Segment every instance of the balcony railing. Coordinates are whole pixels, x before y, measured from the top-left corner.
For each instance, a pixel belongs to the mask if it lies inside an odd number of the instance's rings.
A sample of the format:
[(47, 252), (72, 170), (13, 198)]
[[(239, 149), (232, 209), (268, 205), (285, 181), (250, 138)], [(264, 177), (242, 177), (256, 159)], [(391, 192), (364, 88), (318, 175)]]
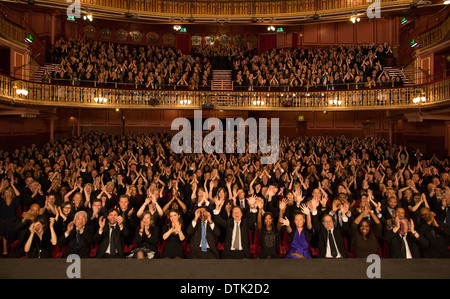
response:
[[(6, 102), (48, 106), (107, 108), (162, 109), (195, 109), (200, 108), (205, 104), (211, 104), (217, 109), (227, 110), (246, 109), (279, 110), (289, 109), (304, 110), (315, 110), (320, 111), (342, 109), (356, 110), (379, 109), (406, 109), (418, 107), (413, 100), (418, 97), (425, 97), (427, 102), (421, 103), (422, 107), (446, 103), (450, 103), (450, 77), (431, 83), (413, 86), (363, 89), (349, 90), (297, 91), (209, 91), (126, 89), (73, 86), (67, 85), (58, 85), (17, 80), (0, 74), (0, 98)], [(19, 94), (18, 90), (25, 90), (27, 94)]]
[[(322, 0), (318, 1), (314, 0), (257, 0), (253, 1), (233, 0), (204, 0), (188, 1), (166, 0), (135, 0), (131, 1), (119, 0), (81, 0), (82, 7), (99, 8), (107, 8), (108, 10), (125, 11), (129, 11), (144, 14), (168, 15), (184, 17), (197, 16), (251, 16), (260, 16), (293, 15), (312, 14), (318, 11), (355, 9), (366, 8), (372, 3), (365, 0)], [(410, 1), (394, 0), (379, 0), (383, 4), (392, 4), (407, 3)], [(67, 0), (47, 0), (48, 3), (67, 3)]]

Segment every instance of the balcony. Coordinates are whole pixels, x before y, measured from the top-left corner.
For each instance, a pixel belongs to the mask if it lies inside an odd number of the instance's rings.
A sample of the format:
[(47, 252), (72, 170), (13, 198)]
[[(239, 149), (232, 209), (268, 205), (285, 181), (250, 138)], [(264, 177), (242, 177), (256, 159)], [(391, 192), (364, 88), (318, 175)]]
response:
[[(113, 18), (131, 18), (138, 17), (142, 20), (165, 21), (198, 21), (217, 22), (240, 21), (251, 22), (255, 18), (259, 19), (258, 22), (263, 22), (276, 17), (278, 21), (282, 20), (289, 21), (309, 20), (313, 15), (318, 13), (321, 19), (338, 17), (338, 13), (344, 13), (348, 20), (348, 13), (358, 11), (365, 12), (368, 6), (372, 3), (365, 0), (342, 0), (338, 1), (332, 0), (277, 0), (273, 1), (267, 0), (244, 1), (240, 0), (221, 0), (217, 1), (209, 0), (182, 1), (172, 0), (136, 0), (132, 1), (118, 0), (80, 0), (81, 6), (97, 16)], [(380, 0), (381, 7), (391, 10), (408, 9), (411, 1), (405, 0)], [(38, 5), (66, 10), (69, 4), (66, 0), (42, 0)]]
[[(399, 87), (373, 88), (314, 91), (219, 91), (204, 90), (200, 91), (187, 90), (159, 89), (155, 90), (89, 87), (50, 84), (19, 80), (0, 74), (0, 100), (9, 104), (17, 104), (60, 107), (70, 107), (128, 109), (201, 109), (205, 104), (221, 110), (260, 110), (317, 111), (413, 109), (417, 109), (418, 105), (423, 108), (450, 104), (450, 77), (434, 82), (425, 84)], [(424, 97), (426, 102), (416, 103), (417, 98)]]

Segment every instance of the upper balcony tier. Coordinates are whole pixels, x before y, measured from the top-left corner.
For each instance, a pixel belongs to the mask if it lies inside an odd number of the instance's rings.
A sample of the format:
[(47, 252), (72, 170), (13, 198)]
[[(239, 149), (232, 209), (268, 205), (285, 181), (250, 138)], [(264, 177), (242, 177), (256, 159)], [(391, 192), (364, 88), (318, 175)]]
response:
[(220, 91), (204, 90), (200, 91), (188, 90), (165, 89), (108, 88), (50, 84), (19, 80), (0, 74), (0, 100), (5, 103), (16, 105), (29, 105), (59, 107), (105, 108), (118, 109), (193, 109), (212, 108), (220, 110), (247, 110), (332, 111), (355, 110), (403, 110), (411, 109), (417, 111), (423, 109), (450, 105), (450, 77), (430, 83), (410, 86), (365, 88), (357, 89), (283, 91)]

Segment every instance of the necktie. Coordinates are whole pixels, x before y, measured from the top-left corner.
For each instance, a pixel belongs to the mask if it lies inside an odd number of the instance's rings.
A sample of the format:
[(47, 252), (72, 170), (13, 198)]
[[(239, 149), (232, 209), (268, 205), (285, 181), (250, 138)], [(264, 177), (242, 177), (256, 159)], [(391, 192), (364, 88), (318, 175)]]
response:
[(332, 257), (335, 258), (337, 255), (337, 249), (336, 249), (334, 237), (330, 229), (328, 232), (328, 240), (330, 245), (330, 249)]
[(204, 222), (202, 222), (202, 227), (201, 244), (201, 249), (203, 252), (207, 252), (207, 248), (206, 233), (206, 221)]
[(400, 256), (402, 258), (406, 258), (406, 248), (405, 244), (406, 240), (405, 239), (406, 235), (400, 235), (402, 239), (401, 249)]
[(235, 237), (233, 245), (233, 247), (235, 250), (239, 250), (240, 234), (240, 228), (238, 224), (240, 223), (236, 222), (235, 223)]
[(341, 220), (339, 212), (336, 212), (335, 216), (336, 215), (335, 227), (341, 226)]
[(241, 209), (244, 209), (244, 201), (242, 200), (240, 200), (240, 205)]
[(76, 247), (78, 248), (79, 243), (80, 239), (80, 234), (79, 230), (76, 230)]
[(115, 245), (114, 230), (114, 226), (111, 226), (110, 229), (111, 232), (110, 237), (110, 253), (111, 255), (115, 255), (116, 251)]

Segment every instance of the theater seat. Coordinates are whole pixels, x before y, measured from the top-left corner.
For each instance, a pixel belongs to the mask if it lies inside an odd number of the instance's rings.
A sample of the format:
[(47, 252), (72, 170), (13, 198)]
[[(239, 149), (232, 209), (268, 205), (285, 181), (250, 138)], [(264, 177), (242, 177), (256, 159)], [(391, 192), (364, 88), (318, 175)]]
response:
[(158, 252), (157, 253), (159, 257), (161, 256), (164, 250), (166, 244), (166, 240), (159, 240), (157, 244), (157, 248)]
[(8, 245), (9, 249), (8, 247), (8, 253), (9, 251), (8, 257), (11, 257), (12, 255), (15, 251), (18, 245), (19, 241), (20, 240), (16, 240), (14, 241)]
[(97, 253), (98, 245), (97, 243), (93, 243), (91, 246), (90, 256), (91, 258), (95, 258)]
[(383, 252), (384, 252), (383, 256), (384, 258), (388, 258), (389, 256), (389, 244), (386, 242), (384, 242), (384, 247)]
[(318, 249), (313, 247), (310, 244), (309, 246), (309, 250), (313, 258), (314, 257), (319, 257), (319, 251)]
[(216, 240), (217, 248), (219, 252), (224, 250), (224, 242), (220, 242), (218, 241), (218, 237), (216, 237)]
[(255, 249), (254, 258), (258, 258), (261, 252), (260, 241), (260, 233), (258, 229), (255, 230), (254, 239), (254, 243)]
[(282, 234), (279, 237), (279, 246), (278, 244), (279, 252), (279, 256), (282, 258), (284, 258), (287, 253), (290, 249), (290, 242), (289, 235), (285, 229)]
[(188, 239), (189, 239), (187, 236), (182, 244), (183, 244), (183, 249), (185, 257), (188, 257), (191, 251), (191, 250)]
[(254, 237), (251, 230), (249, 229), (248, 233), (248, 237), (250, 245), (250, 252), (253, 256), (256, 252), (256, 248), (254, 240)]
[(281, 238), (279, 238), (279, 242), (278, 249), (279, 257), (281, 258), (285, 257), (286, 253), (286, 250), (284, 246), (282, 245)]
[(58, 245), (55, 245), (52, 252), (52, 257), (55, 258), (62, 258), (64, 255), (66, 251), (66, 246), (62, 246), (62, 247)]
[(346, 253), (348, 258), (354, 258), (354, 254), (352, 246), (349, 251), (348, 246), (348, 241), (346, 237), (343, 237), (343, 240)]
[(126, 255), (130, 254), (132, 250), (136, 248), (136, 245), (134, 241), (133, 244), (129, 245), (128, 246), (124, 244), (124, 254)]

